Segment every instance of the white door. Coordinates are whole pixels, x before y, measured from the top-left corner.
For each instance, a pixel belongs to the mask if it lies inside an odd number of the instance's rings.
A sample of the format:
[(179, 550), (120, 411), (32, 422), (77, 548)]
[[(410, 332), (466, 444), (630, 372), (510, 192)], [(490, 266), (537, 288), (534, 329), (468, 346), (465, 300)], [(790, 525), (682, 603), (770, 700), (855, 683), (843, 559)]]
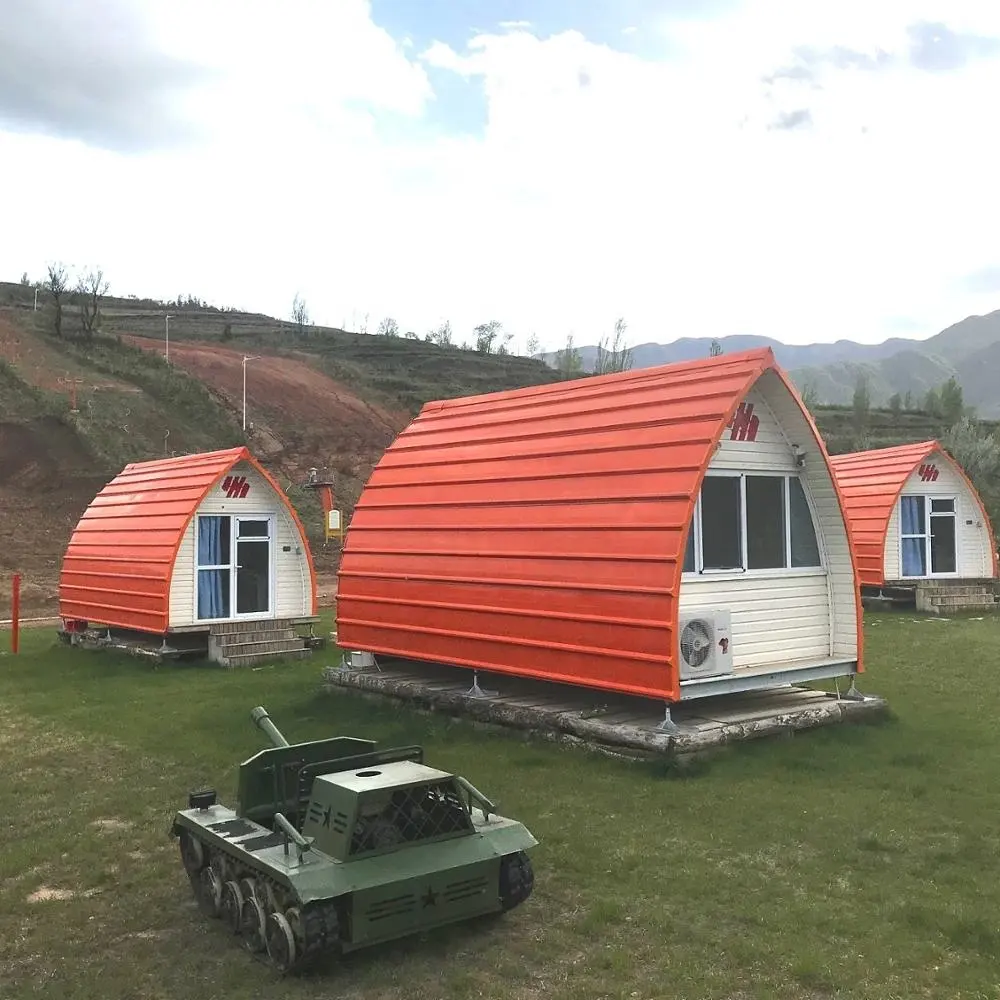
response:
[(958, 568), (957, 498), (916, 495), (904, 495), (900, 497), (901, 577), (908, 578), (956, 576)]
[(196, 619), (201, 620), (226, 620), (244, 617), (269, 617), (273, 612), (273, 547), (274, 531), (273, 518), (269, 515), (228, 515), (199, 515), (196, 528)]

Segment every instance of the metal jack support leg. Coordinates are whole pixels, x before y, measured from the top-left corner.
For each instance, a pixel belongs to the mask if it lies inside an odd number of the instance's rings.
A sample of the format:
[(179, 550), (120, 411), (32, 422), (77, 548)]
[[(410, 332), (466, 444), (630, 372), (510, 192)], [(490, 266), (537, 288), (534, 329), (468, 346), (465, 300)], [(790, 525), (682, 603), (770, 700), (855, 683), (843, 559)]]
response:
[(671, 706), (668, 701), (665, 705), (665, 710), (664, 719), (655, 727), (657, 731), (671, 735), (679, 735), (681, 731), (679, 727), (672, 719), (671, 712)]
[(849, 688), (842, 697), (846, 700), (859, 701), (865, 701), (865, 696), (856, 688), (856, 674), (852, 674)]
[(492, 697), (496, 695), (497, 691), (489, 691), (480, 687), (478, 680), (478, 671), (474, 671), (474, 681), (472, 686), (466, 693), (467, 696), (480, 699)]

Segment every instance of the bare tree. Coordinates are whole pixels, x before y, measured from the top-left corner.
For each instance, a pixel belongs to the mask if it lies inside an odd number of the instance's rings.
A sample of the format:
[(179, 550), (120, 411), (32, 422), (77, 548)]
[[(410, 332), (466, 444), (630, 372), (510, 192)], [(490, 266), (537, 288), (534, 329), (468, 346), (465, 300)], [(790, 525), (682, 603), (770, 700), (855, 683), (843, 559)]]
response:
[(723, 352), (722, 345), (718, 340), (713, 338), (710, 343), (709, 356), (712, 357), (720, 356)]
[(540, 351), (540, 340), (534, 332), (528, 338), (526, 345), (526, 355), (530, 358), (536, 356)]
[(54, 320), (54, 330), (57, 337), (62, 337), (62, 299), (67, 290), (68, 284), (68, 277), (65, 266), (61, 263), (50, 263), (47, 267), (47, 275), (45, 286), (53, 297), (55, 307)]
[(292, 310), (292, 319), (295, 324), (298, 335), (304, 335), (306, 327), (310, 325), (310, 319), (306, 303), (299, 293), (296, 293), (293, 301)]
[(76, 287), (76, 292), (80, 303), (83, 332), (88, 339), (93, 337), (94, 332), (100, 328), (100, 305), (109, 288), (109, 282), (105, 279), (102, 268), (89, 270), (79, 278)]
[(391, 317), (385, 317), (379, 324), (377, 331), (378, 336), (390, 337), (394, 338), (399, 337), (399, 326), (396, 320)]
[(632, 366), (632, 349), (624, 344), (624, 336), (627, 325), (623, 317), (619, 317), (615, 322), (614, 333), (610, 348), (606, 347), (604, 337), (600, 340), (597, 346), (597, 352), (594, 369), (594, 374), (600, 374), (630, 370)]

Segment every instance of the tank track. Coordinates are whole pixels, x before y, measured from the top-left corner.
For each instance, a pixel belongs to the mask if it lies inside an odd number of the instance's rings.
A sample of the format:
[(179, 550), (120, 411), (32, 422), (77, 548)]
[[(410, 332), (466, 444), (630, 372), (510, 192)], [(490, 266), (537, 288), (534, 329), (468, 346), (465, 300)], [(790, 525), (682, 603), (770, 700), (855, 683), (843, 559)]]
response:
[(178, 834), (181, 859), (200, 910), (207, 916), (223, 921), (234, 936), (239, 936), (245, 949), (256, 959), (265, 962), (283, 973), (299, 973), (313, 967), (321, 958), (339, 953), (341, 921), (336, 901), (319, 901), (300, 907), (293, 892), (270, 876), (247, 864), (240, 856), (198, 839), (189, 830), (183, 829)]
[(534, 873), (530, 858), (523, 850), (513, 854), (505, 855), (501, 860), (499, 880), (499, 889), (502, 912), (509, 911), (524, 902), (531, 894), (534, 884)]

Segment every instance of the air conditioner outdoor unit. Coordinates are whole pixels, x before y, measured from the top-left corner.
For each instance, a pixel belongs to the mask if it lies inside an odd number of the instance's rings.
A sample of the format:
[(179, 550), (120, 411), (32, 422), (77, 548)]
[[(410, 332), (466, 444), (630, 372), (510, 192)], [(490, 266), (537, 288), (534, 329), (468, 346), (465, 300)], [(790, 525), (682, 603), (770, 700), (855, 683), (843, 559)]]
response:
[(733, 669), (730, 611), (723, 609), (682, 612), (679, 617), (680, 680), (730, 674)]

